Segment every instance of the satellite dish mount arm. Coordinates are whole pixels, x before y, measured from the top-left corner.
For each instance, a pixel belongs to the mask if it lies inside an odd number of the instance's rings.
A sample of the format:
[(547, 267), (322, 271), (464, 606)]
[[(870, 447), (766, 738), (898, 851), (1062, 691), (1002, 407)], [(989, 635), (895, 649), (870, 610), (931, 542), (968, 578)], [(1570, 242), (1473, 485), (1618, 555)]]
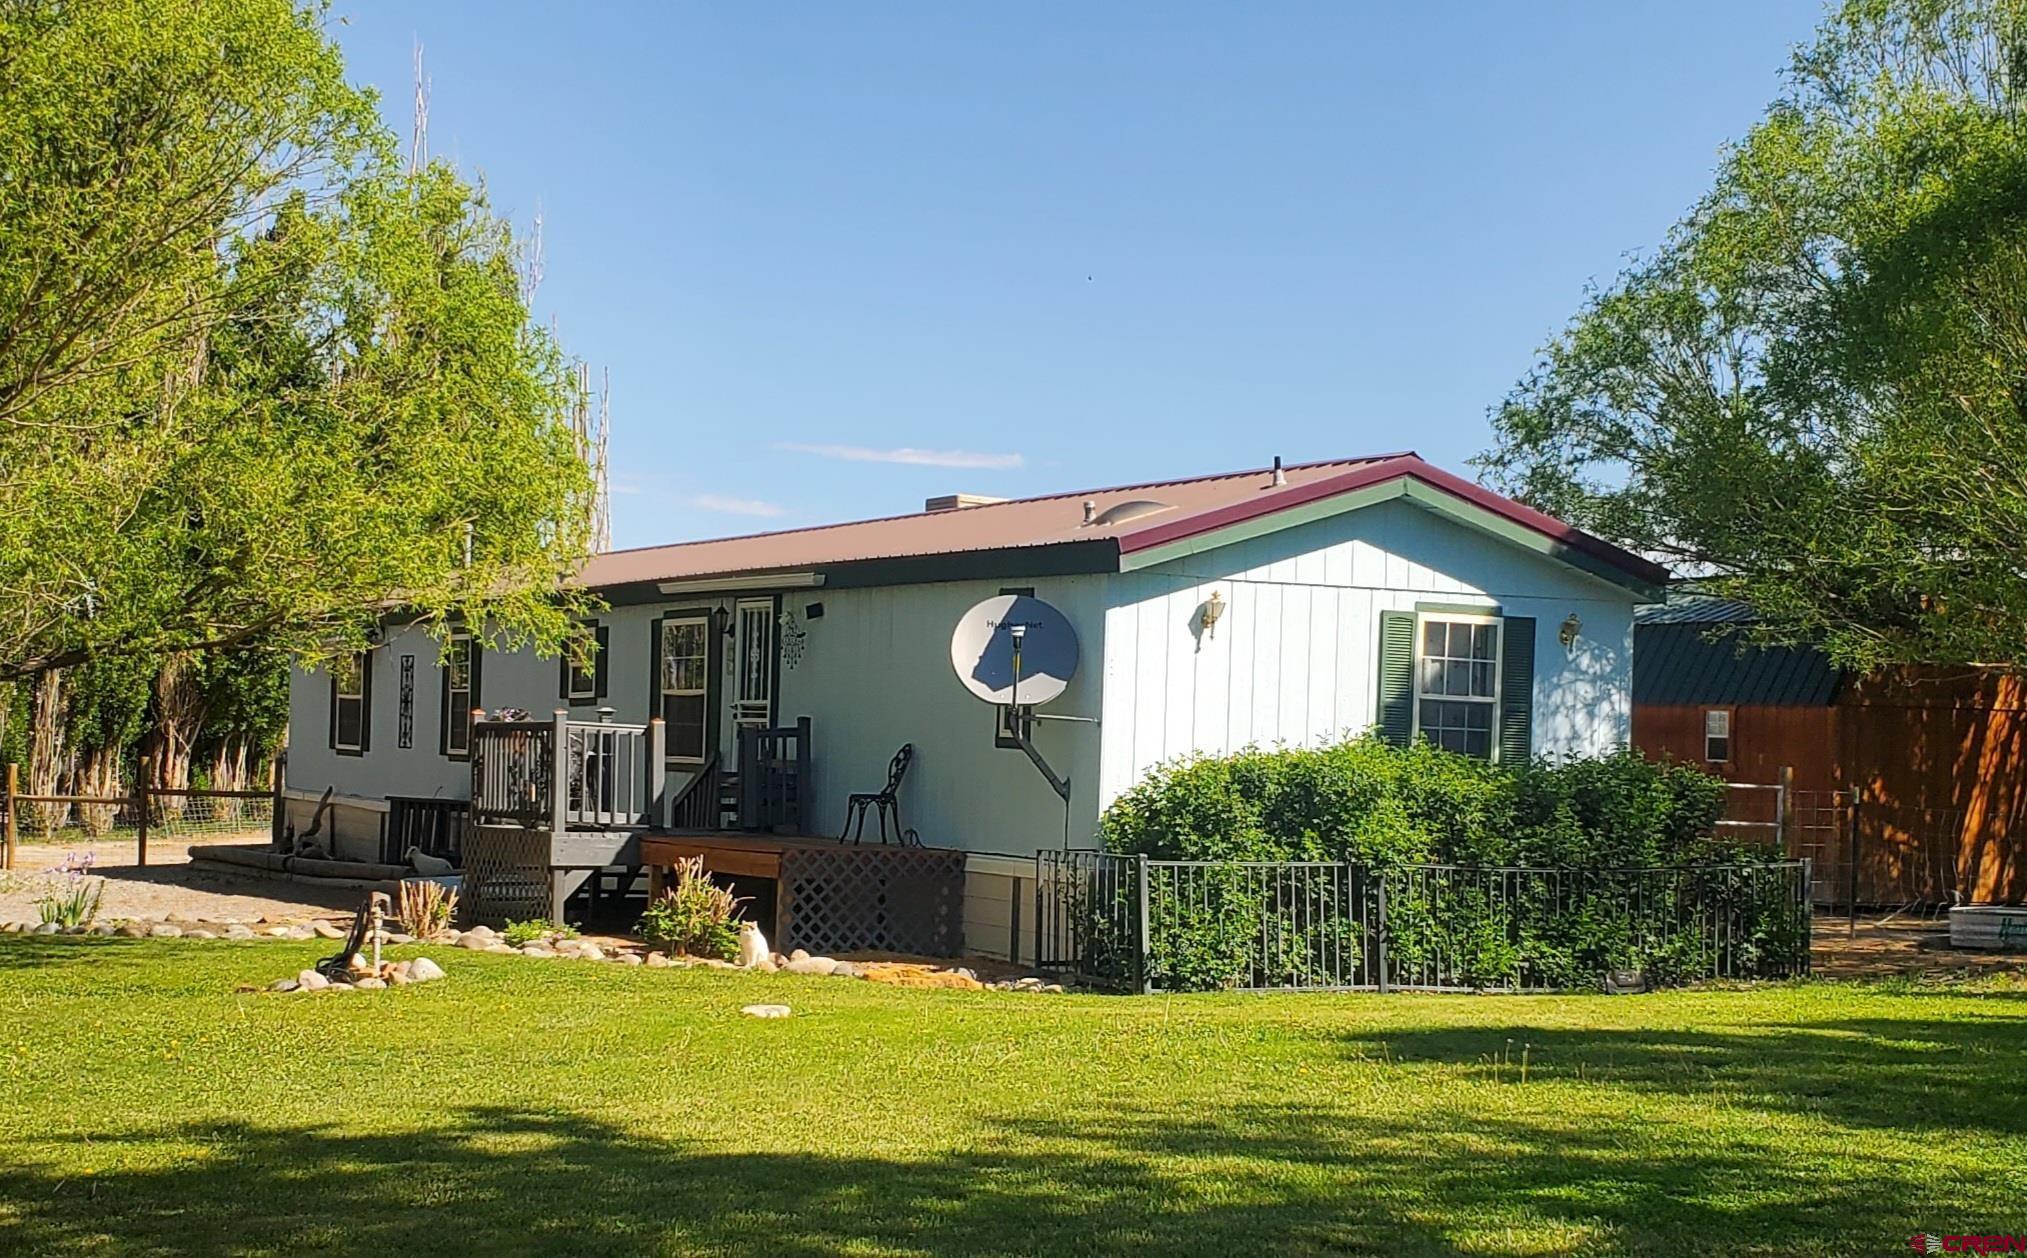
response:
[(1057, 774), (1034, 745), (1029, 735), (1030, 721), (1019, 703), (1019, 689), (1022, 667), (1022, 652), (1025, 625), (1016, 624), (1009, 627), (1012, 643), (1012, 691), (1010, 699), (1012, 734), (1019, 747), (1067, 806), (1071, 798), (1071, 783), (1068, 779)]

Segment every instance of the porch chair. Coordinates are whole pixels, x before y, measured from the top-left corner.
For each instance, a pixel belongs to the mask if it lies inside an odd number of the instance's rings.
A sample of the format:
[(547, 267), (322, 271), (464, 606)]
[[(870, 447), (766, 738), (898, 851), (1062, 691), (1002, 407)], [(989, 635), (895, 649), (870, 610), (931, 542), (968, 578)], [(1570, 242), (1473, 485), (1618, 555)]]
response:
[(841, 844), (849, 834), (855, 845), (861, 841), (866, 811), (869, 807), (877, 811), (882, 845), (888, 843), (887, 826), (891, 816), (895, 831), (894, 842), (904, 845), (910, 843), (910, 833), (902, 828), (899, 816), (897, 794), (912, 760), (913, 748), (911, 743), (902, 746), (891, 760), (887, 782), (883, 791), (872, 793), (853, 793), (848, 796), (846, 821), (839, 837)]

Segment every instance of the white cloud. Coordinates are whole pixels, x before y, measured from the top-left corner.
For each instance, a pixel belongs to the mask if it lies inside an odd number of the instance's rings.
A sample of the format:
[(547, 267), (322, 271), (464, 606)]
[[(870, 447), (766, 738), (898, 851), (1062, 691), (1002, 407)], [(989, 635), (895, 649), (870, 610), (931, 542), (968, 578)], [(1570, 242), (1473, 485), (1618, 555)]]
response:
[(786, 510), (783, 506), (763, 500), (710, 494), (692, 496), (688, 504), (699, 510), (752, 517), (773, 518), (783, 516)]
[(884, 463), (965, 469), (1011, 470), (1025, 466), (1022, 454), (955, 450), (932, 450), (909, 448), (883, 449), (837, 444), (781, 443), (778, 448), (835, 460)]

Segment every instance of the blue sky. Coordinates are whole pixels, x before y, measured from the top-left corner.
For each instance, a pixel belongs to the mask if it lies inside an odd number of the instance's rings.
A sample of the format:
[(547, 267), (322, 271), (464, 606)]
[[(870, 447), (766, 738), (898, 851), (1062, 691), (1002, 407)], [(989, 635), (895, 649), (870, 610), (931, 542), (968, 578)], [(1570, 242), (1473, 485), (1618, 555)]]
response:
[(1707, 184), (1722, 143), (1743, 133), (1779, 89), (1778, 71), (1820, 17), (1815, 2), (1507, 4), (651, 5), (337, 0), (352, 77), (380, 88), (390, 121), (409, 132), (412, 43), (422, 41), (431, 88), (430, 149), (485, 180), (496, 206), (524, 226), (542, 212), (547, 272), (536, 302), (570, 349), (613, 377), (614, 544), (629, 546), (915, 510), (927, 495), (960, 491), (1011, 496), (1411, 447), (1454, 471), (1489, 442), (1487, 414), (1579, 304), (1586, 281), (1610, 279), (1630, 253), (1652, 247)]

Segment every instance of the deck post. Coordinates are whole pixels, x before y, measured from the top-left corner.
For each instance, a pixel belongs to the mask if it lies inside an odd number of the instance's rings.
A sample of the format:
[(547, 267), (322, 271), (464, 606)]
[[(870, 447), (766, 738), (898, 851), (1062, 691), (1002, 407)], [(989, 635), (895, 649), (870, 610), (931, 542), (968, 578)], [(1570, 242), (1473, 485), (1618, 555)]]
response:
[(553, 863), (558, 845), (568, 832), (569, 798), (569, 714), (567, 708), (554, 709), (551, 735), (550, 809), (548, 847), (550, 864), (549, 875), (550, 900), (549, 917), (553, 925), (561, 926), (564, 922), (565, 884), (560, 872)]
[(647, 764), (646, 769), (647, 797), (644, 820), (653, 828), (666, 831), (671, 821), (668, 813), (665, 721), (658, 715), (649, 720), (646, 741)]
[(796, 722), (797, 746), (794, 789), (795, 793), (791, 821), (791, 830), (796, 833), (805, 832), (808, 823), (807, 802), (811, 793), (810, 775), (813, 764), (812, 739), (813, 722), (809, 716), (802, 716)]

